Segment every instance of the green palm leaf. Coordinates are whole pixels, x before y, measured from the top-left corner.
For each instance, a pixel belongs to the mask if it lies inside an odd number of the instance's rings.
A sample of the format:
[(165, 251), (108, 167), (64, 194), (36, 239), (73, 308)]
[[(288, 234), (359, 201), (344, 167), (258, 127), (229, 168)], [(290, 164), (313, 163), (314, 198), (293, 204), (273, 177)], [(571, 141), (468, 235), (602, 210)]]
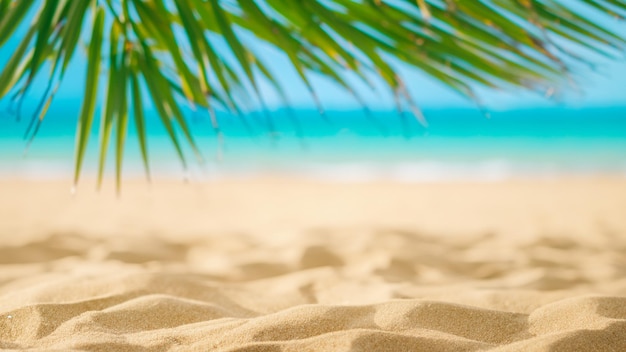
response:
[(74, 184), (78, 183), (87, 145), (89, 139), (91, 128), (93, 122), (98, 88), (101, 60), (100, 60), (104, 26), (104, 10), (98, 7), (94, 14), (93, 30), (88, 53), (88, 64), (86, 78), (86, 91), (77, 126), (77, 135), (75, 165)]
[[(610, 57), (622, 55), (626, 40), (602, 25), (607, 17), (626, 18), (626, 0), (309, 0), (305, 1), (267, 0), (0, 0), (0, 49), (25, 28), (26, 33), (0, 73), (0, 98), (11, 96), (13, 100), (22, 100), (43, 67), (50, 67), (50, 78), (62, 81), (81, 40), (88, 42), (85, 93), (77, 125), (75, 172), (74, 181), (78, 182), (98, 102), (103, 106), (99, 122), (100, 128), (99, 185), (105, 169), (107, 152), (112, 145), (115, 150), (116, 180), (120, 183), (129, 111), (138, 133), (141, 153), (147, 174), (149, 170), (146, 129), (142, 97), (149, 96), (183, 164), (186, 158), (180, 138), (187, 142), (202, 160), (180, 104), (184, 102), (209, 111), (216, 132), (221, 133), (213, 112), (216, 107), (239, 113), (254, 102), (264, 107), (258, 81), (265, 78), (288, 106), (286, 94), (270, 68), (244, 39), (251, 35), (283, 52), (323, 112), (310, 79), (312, 73), (324, 75), (361, 101), (345, 73), (352, 71), (368, 86), (373, 75), (381, 77), (396, 98), (399, 107), (406, 102), (418, 119), (423, 119), (396, 68), (400, 62), (420, 70), (467, 97), (475, 98), (474, 89), (479, 86), (494, 88), (523, 88), (542, 92), (557, 84), (571, 73), (571, 62), (586, 61), (566, 48), (576, 46)], [(58, 85), (48, 89), (33, 120), (43, 120)], [(101, 96), (97, 86), (104, 72), (107, 76), (107, 87)], [(214, 41), (222, 37), (225, 46)]]

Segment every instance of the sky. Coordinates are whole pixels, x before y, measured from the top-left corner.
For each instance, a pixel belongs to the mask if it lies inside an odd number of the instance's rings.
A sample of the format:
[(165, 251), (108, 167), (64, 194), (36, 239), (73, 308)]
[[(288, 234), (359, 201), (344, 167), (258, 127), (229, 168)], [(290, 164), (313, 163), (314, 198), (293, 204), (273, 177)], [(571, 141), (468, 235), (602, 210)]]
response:
[[(510, 110), (518, 108), (543, 107), (569, 107), (573, 108), (619, 106), (626, 106), (626, 52), (616, 53), (616, 59), (612, 60), (595, 54), (581, 51), (580, 49), (564, 43), (565, 47), (596, 63), (596, 72), (584, 67), (574, 70), (573, 74), (578, 87), (564, 86), (550, 99), (546, 99), (543, 95), (518, 89), (514, 90), (498, 91), (477, 87), (476, 91), (481, 102), (486, 108), (493, 110)], [(416, 69), (401, 66), (402, 77), (407, 84), (410, 92), (422, 108), (442, 108), (475, 107), (476, 103), (450, 89)], [(280, 69), (285, 86), (294, 88), (289, 89), (293, 96), (292, 101), (296, 106), (305, 107), (313, 106), (311, 98), (284, 56), (277, 53), (265, 53), (274, 67)], [(339, 87), (324, 79), (313, 79), (322, 103), (326, 106), (337, 109), (354, 109), (360, 107), (350, 95)], [(362, 85), (357, 85), (357, 90), (367, 103), (375, 109), (393, 109), (393, 97), (382, 86), (378, 93), (373, 92)], [(603, 26), (626, 38), (626, 21), (622, 21), (602, 15), (582, 7), (577, 9), (592, 19), (600, 16)], [(278, 99), (274, 98), (272, 104), (279, 105)]]
[[(574, 108), (616, 106), (626, 106), (626, 54), (622, 53), (622, 57), (615, 61), (599, 57), (591, 58), (599, 64), (597, 72), (584, 68), (575, 72), (579, 88), (566, 87), (551, 99), (547, 99), (539, 94), (520, 90), (499, 91), (477, 88), (478, 97), (487, 109), (496, 110), (509, 110), (517, 108), (540, 107), (570, 107)], [(475, 102), (463, 97), (415, 69), (403, 67), (400, 71), (411, 93), (421, 108), (443, 108), (476, 107)], [(314, 101), (285, 56), (276, 50), (267, 46), (253, 44), (261, 50), (260, 56), (270, 63), (269, 67), (279, 78), (288, 93), (292, 105), (298, 108), (314, 108)], [(360, 108), (359, 104), (343, 89), (322, 77), (313, 75), (312, 80), (325, 109), (351, 110)], [(74, 60), (74, 68), (67, 76), (57, 96), (57, 104), (79, 104), (83, 93), (84, 57)], [(380, 84), (376, 92), (356, 81), (356, 89), (368, 104), (370, 108), (381, 110), (390, 110), (394, 108), (392, 95)], [(267, 84), (263, 86), (267, 103), (270, 108), (279, 108), (282, 102)], [(626, 37), (626, 23), (611, 19), (604, 22), (607, 27)], [(40, 77), (40, 83), (33, 90), (31, 96), (38, 97), (43, 91), (47, 77)], [(11, 43), (0, 51), (0, 64), (7, 59)]]

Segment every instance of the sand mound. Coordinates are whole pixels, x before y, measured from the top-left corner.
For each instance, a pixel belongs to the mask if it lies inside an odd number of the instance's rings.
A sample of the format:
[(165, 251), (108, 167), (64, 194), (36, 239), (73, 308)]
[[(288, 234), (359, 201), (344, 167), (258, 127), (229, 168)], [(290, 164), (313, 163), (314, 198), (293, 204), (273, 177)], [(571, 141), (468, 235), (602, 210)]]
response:
[[(260, 218), (250, 217), (256, 230), (241, 231), (222, 218), (198, 217), (197, 222), (222, 221), (223, 228), (209, 227), (198, 233), (202, 224), (183, 224), (179, 233), (161, 223), (169, 215), (183, 222), (190, 219), (181, 213), (198, 211), (196, 202), (178, 203), (180, 213), (148, 211), (155, 200), (145, 196), (110, 202), (125, 215), (101, 213), (105, 206), (91, 198), (59, 202), (70, 215), (79, 210), (85, 217), (70, 219), (24, 207), (31, 218), (21, 224), (16, 216), (3, 215), (0, 251), (0, 349), (120, 351), (621, 351), (626, 350), (626, 229), (617, 206), (625, 205), (624, 180), (607, 183), (579, 181), (554, 185), (552, 203), (562, 211), (537, 213), (533, 236), (516, 233), (522, 223), (509, 220), (509, 228), (488, 225), (487, 219), (503, 207), (507, 215), (517, 197), (503, 198), (502, 190), (514, 193), (522, 186), (528, 200), (542, 204), (543, 189), (528, 195), (528, 185), (480, 185), (483, 205), (493, 200), (494, 209), (482, 219), (455, 216), (450, 219), (472, 226), (477, 220), (486, 225), (483, 231), (451, 234), (462, 224), (455, 223), (449, 231), (433, 232), (406, 225), (414, 212), (409, 208), (392, 222), (404, 226), (395, 227), (363, 217), (348, 224), (339, 213), (336, 221), (322, 210), (297, 220), (275, 204), (265, 210), (292, 227), (262, 227)], [(421, 207), (420, 202), (407, 202), (418, 193), (429, 199), (445, 200), (446, 192), (407, 187), (387, 189), (397, 199)], [(306, 192), (313, 203), (338, 189), (299, 183), (291, 189), (297, 197)], [(567, 197), (554, 197), (581, 189), (581, 184), (589, 189), (586, 200), (605, 199), (585, 204), (587, 211), (573, 211)], [(222, 205), (221, 214), (238, 214), (243, 207), (236, 200)], [(371, 200), (376, 188), (363, 186), (356, 194)], [(60, 201), (53, 193), (40, 201), (50, 206)], [(129, 222), (133, 218), (152, 217), (157, 224)], [(399, 216), (395, 207), (392, 216), (379, 210), (381, 219)], [(311, 201), (299, 204), (302, 212), (311, 210)], [(173, 189), (171, 197), (188, 197)], [(0, 201), (0, 209), (10, 209), (8, 202)], [(320, 226), (304, 224), (313, 217)], [(445, 229), (447, 219), (441, 219), (440, 229)], [(575, 220), (567, 221), (571, 213), (578, 214)], [(103, 217), (111, 222), (105, 227)]]

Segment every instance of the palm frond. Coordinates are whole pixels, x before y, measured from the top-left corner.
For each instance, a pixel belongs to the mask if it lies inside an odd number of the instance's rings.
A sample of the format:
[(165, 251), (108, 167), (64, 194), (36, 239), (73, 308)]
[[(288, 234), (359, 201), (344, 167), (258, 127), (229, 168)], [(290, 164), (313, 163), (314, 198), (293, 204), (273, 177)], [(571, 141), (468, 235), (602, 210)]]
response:
[[(119, 186), (129, 111), (137, 128), (141, 152), (147, 173), (150, 168), (142, 96), (149, 96), (182, 162), (187, 165), (181, 138), (201, 157), (181, 107), (185, 103), (210, 112), (214, 128), (219, 131), (219, 123), (213, 113), (215, 107), (241, 113), (245, 106), (264, 106), (259, 80), (267, 80), (288, 105), (287, 97), (271, 68), (245, 40), (252, 36), (280, 50), (288, 59), (323, 114), (323, 109), (310, 79), (312, 73), (324, 75), (349, 92), (366, 107), (345, 74), (352, 71), (367, 86), (374, 75), (382, 79), (400, 103), (408, 103), (417, 119), (422, 117), (398, 72), (398, 63), (416, 68), (463, 95), (475, 99), (474, 88), (480, 86), (502, 89), (519, 87), (540, 92), (548, 89), (571, 73), (571, 63), (585, 60), (567, 48), (577, 46), (611, 58), (623, 54), (626, 40), (602, 25), (609, 16), (623, 19), (626, 14), (626, 0), (276, 0), (0, 0), (0, 49), (18, 33), (26, 32), (0, 73), (0, 98), (10, 96), (19, 103), (27, 94), (35, 78), (42, 73), (50, 76), (50, 86), (32, 119), (40, 124), (81, 42), (88, 42), (85, 92), (76, 132), (75, 184), (79, 179), (97, 105), (101, 101), (99, 173), (101, 180), (113, 131), (117, 181)], [(98, 92), (100, 79), (106, 79), (107, 87), (104, 92)]]

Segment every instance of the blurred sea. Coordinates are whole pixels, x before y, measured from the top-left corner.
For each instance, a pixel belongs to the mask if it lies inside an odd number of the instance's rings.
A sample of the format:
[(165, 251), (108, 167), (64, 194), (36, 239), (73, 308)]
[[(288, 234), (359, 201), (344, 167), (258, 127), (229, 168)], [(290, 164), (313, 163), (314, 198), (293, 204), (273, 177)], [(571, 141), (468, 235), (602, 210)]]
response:
[[(188, 114), (189, 122), (205, 161), (200, 165), (189, 148), (185, 147), (189, 169), (185, 171), (157, 117), (151, 115), (148, 121), (150, 162), (152, 173), (161, 176), (200, 179), (262, 175), (294, 175), (334, 181), (364, 181), (386, 179), (401, 181), (478, 180), (490, 181), (511, 178), (541, 178), (568, 175), (587, 175), (606, 174), (626, 176), (626, 107), (571, 109), (555, 107), (492, 112), (488, 118), (476, 109), (438, 109), (425, 111), (429, 126), (424, 128), (409, 113), (402, 117), (396, 111), (374, 112), (370, 116), (359, 110), (326, 112), (327, 122), (314, 110), (296, 110), (294, 114), (300, 126), (302, 137), (286, 110), (273, 111), (268, 115), (261, 112), (240, 117), (217, 112), (224, 138), (221, 144), (216, 136), (207, 113), (193, 112)], [(27, 143), (23, 138), (31, 116), (25, 114), (19, 122), (2, 107), (0, 114), (0, 177), (51, 178), (70, 178), (72, 173), (75, 123), (79, 107), (69, 108), (70, 103), (49, 112), (36, 138), (26, 152)], [(144, 172), (135, 131), (131, 120), (123, 173), (128, 177), (142, 176)], [(96, 173), (99, 138), (96, 124), (90, 143), (85, 166), (85, 174)], [(107, 175), (113, 172), (113, 153), (109, 152)], [(269, 134), (269, 124), (275, 125), (276, 134)], [(179, 133), (181, 144), (188, 146), (183, 136)]]

